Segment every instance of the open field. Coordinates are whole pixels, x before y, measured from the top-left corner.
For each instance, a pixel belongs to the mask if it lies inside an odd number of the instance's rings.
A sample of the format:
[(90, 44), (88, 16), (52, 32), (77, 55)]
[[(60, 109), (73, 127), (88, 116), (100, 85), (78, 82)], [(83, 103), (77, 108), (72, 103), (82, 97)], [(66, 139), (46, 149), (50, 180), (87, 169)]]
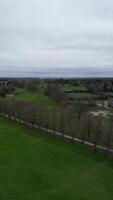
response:
[(98, 95), (89, 93), (90, 92), (79, 92), (81, 93), (77, 92), (73, 92), (69, 94), (71, 98), (72, 97), (74, 99), (78, 99), (87, 98), (91, 99), (89, 98), (97, 98), (98, 100)]
[(113, 161), (105, 157), (106, 156), (89, 149), (81, 145), (72, 143), (66, 140), (63, 140), (58, 138), (54, 139), (52, 136), (48, 136), (26, 127), (19, 124), (13, 123), (3, 119), (0, 119), (0, 194), (2, 199), (7, 200), (48, 200), (76, 200), (82, 200), (80, 199), (89, 200), (111, 200), (113, 196)]
[(87, 92), (87, 88), (84, 86), (73, 86), (69, 84), (63, 84), (65, 85), (61, 85), (62, 92), (63, 91), (68, 93), (69, 92), (79, 92), (77, 91), (83, 92)]
[[(35, 92), (28, 91), (25, 89), (17, 89), (16, 95), (12, 96), (7, 96), (7, 99), (15, 100), (19, 100), (35, 104), (42, 105), (46, 105), (56, 107), (58, 108), (60, 105), (58, 105), (58, 103), (49, 96), (46, 96), (43, 91), (37, 92), (39, 91)], [(74, 100), (79, 100), (77, 99), (84, 100), (85, 98), (89, 100), (93, 98), (98, 99), (99, 95), (94, 94), (87, 92), (69, 92), (69, 94), (66, 94)]]
[(24, 89), (17, 89), (17, 93), (19, 94), (12, 97), (8, 96), (7, 98), (11, 99), (24, 101), (29, 102), (34, 104), (43, 105), (53, 106), (57, 106), (57, 103), (53, 100), (52, 99), (52, 98), (45, 95), (43, 94), (45, 93), (37, 92), (31, 92)]

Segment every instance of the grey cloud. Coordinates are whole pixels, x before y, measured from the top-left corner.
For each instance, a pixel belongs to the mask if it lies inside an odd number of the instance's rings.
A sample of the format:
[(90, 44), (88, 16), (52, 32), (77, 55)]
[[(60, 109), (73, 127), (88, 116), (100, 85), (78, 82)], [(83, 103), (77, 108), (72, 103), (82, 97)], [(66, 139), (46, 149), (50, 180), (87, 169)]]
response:
[(88, 69), (93, 68), (95, 69), (100, 68), (112, 69), (113, 67), (113, 5), (113, 0), (105, 1), (107, 0), (69, 0), (25, 0), (21, 0), (17, 1), (13, 0), (1, 0), (0, 3), (0, 67), (1, 70), (4, 66), (4, 69), (15, 69), (22, 70), (26, 69), (53, 68), (71, 68), (71, 67), (80, 69), (88, 67)]

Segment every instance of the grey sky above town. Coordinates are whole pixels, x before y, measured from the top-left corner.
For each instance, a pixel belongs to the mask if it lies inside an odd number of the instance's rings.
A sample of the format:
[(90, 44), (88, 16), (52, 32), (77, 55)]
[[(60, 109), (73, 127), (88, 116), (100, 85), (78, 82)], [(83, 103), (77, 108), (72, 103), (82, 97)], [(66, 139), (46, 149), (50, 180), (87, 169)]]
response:
[(112, 71), (113, 67), (113, 0), (65, 0), (0, 0), (0, 70), (28, 70), (51, 69), (69, 69), (73, 68), (78, 70), (85, 69), (90, 71), (96, 69), (101, 71)]

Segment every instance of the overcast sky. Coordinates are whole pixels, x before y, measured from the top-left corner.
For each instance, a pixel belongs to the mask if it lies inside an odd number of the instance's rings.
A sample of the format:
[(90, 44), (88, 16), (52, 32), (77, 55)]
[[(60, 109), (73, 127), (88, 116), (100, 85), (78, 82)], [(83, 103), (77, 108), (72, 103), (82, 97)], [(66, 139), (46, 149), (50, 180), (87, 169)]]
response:
[(0, 70), (12, 69), (17, 70), (24, 70), (52, 68), (56, 69), (61, 68), (74, 68), (81, 69), (85, 68), (94, 70), (98, 69), (113, 70), (113, 0), (43, 0), (0, 0)]

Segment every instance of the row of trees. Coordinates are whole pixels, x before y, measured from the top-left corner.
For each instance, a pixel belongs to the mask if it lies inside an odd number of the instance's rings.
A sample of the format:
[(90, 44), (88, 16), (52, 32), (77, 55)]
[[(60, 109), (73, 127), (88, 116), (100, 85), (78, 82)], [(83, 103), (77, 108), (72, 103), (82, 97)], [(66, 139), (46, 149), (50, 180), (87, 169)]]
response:
[(4, 99), (0, 100), (0, 113), (2, 114), (6, 114), (10, 117), (18, 118), (20, 122), (25, 121), (31, 123), (32, 125), (36, 124), (40, 127), (44, 127), (47, 132), (48, 129), (53, 130), (53, 133), (58, 132), (62, 133), (62, 137), (64, 134), (72, 137), (73, 138), (77, 138), (82, 140), (83, 142), (86, 141), (93, 143), (96, 148), (97, 145), (101, 145), (108, 148), (108, 150), (113, 147), (113, 123), (112, 119), (108, 119), (103, 123), (101, 119), (102, 118), (94, 118), (88, 115), (87, 112), (88, 108), (83, 104), (79, 102), (77, 102), (73, 105), (69, 106), (65, 108), (60, 108), (60, 109), (52, 107), (46, 106), (40, 106), (32, 105), (32, 104), (20, 101), (11, 101), (3, 100)]

